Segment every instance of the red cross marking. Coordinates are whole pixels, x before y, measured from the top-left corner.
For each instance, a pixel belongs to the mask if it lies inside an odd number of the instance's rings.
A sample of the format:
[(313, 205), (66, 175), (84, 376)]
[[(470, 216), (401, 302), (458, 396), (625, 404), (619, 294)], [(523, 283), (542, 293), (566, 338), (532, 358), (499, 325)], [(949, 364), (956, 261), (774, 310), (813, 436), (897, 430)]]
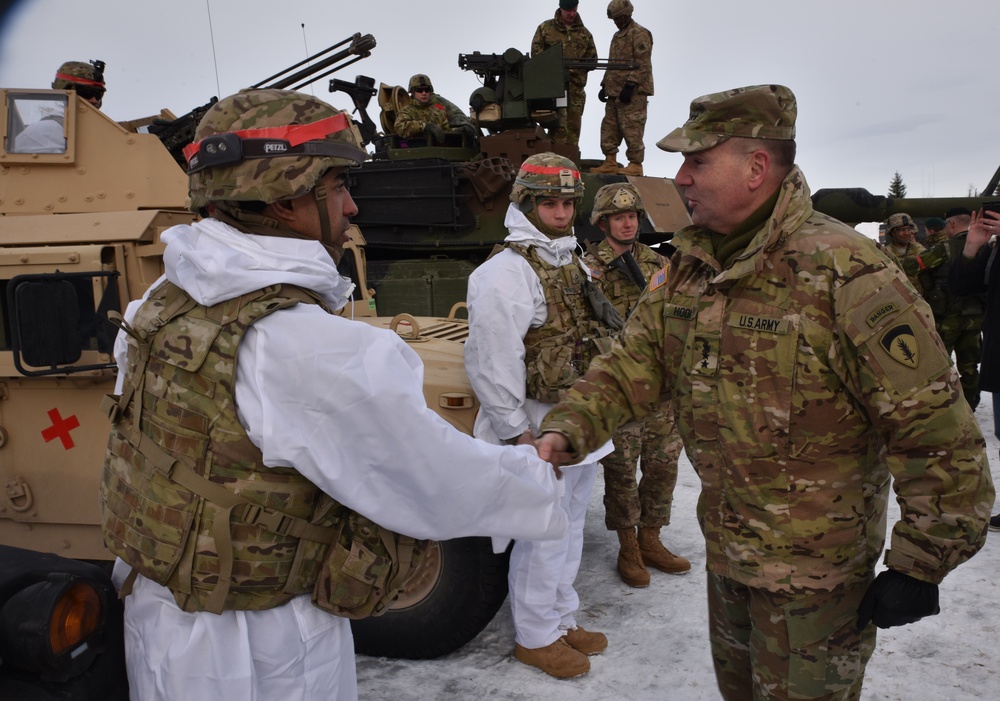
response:
[(80, 423), (75, 415), (71, 416), (66, 419), (62, 418), (58, 409), (52, 409), (47, 412), (53, 425), (45, 429), (41, 432), (45, 442), (49, 442), (57, 438), (61, 439), (64, 449), (68, 450), (74, 447), (74, 443), (70, 435), (71, 430), (79, 427)]

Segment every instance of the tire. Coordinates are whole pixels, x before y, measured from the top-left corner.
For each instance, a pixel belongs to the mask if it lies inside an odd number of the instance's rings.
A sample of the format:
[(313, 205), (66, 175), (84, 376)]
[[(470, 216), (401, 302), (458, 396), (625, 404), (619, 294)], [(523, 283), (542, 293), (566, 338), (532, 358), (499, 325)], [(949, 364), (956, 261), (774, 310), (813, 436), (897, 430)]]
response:
[(372, 656), (407, 659), (432, 659), (454, 652), (477, 636), (490, 623), (508, 594), (507, 575), (510, 548), (503, 554), (493, 554), (489, 538), (470, 537), (437, 542), (437, 557), (430, 557), (411, 592), (400, 599), (383, 616), (351, 621), (356, 652)]

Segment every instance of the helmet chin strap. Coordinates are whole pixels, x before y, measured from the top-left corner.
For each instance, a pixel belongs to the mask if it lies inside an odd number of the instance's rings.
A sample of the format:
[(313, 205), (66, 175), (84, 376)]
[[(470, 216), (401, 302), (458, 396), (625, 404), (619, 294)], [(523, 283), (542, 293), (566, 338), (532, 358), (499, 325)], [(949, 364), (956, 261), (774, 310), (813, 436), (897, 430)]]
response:
[(344, 250), (342, 246), (334, 242), (327, 203), (327, 192), (325, 186), (322, 181), (319, 181), (313, 191), (314, 196), (319, 216), (321, 233), (320, 242), (326, 249), (335, 263), (339, 265), (341, 259), (343, 255)]

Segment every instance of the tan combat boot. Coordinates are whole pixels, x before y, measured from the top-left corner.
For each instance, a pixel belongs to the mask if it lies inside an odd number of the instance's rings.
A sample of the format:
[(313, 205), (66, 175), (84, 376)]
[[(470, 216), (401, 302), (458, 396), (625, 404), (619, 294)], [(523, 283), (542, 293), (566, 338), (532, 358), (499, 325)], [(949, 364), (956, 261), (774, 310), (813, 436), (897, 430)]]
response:
[(641, 164), (637, 163), (632, 163), (630, 162), (628, 166), (620, 170), (619, 172), (624, 175), (629, 176), (643, 176), (643, 168)]
[(572, 628), (567, 629), (563, 638), (572, 648), (585, 655), (593, 655), (598, 654), (606, 649), (609, 644), (605, 635), (599, 632), (587, 631), (581, 627), (577, 626)]
[(630, 586), (639, 588), (648, 586), (650, 582), (650, 574), (643, 563), (635, 528), (617, 529), (620, 545), (620, 550), (617, 562), (617, 567), (623, 581)]
[(595, 174), (615, 174), (619, 173), (620, 168), (613, 156), (605, 156), (605, 161), (601, 165), (590, 169), (590, 173)]
[(660, 527), (638, 527), (638, 544), (643, 562), (647, 565), (669, 574), (680, 574), (688, 572), (691, 567), (690, 562), (685, 558), (675, 555), (663, 546), (659, 538)]
[(565, 679), (581, 676), (587, 673), (590, 668), (590, 662), (586, 655), (572, 648), (566, 641), (564, 636), (549, 645), (541, 648), (525, 648), (519, 644), (515, 644), (515, 658), (528, 665), (536, 667), (553, 677)]

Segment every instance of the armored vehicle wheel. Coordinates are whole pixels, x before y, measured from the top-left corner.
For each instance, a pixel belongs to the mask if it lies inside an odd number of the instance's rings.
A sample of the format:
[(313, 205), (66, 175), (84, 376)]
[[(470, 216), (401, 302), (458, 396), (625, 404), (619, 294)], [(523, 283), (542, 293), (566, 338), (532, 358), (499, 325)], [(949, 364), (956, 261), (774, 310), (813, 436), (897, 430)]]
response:
[(438, 542), (415, 579), (413, 586), (382, 616), (351, 622), (357, 653), (374, 656), (411, 659), (432, 659), (455, 651), (474, 638), (492, 619), (506, 598), (509, 552), (493, 554), (490, 539), (471, 537)]

